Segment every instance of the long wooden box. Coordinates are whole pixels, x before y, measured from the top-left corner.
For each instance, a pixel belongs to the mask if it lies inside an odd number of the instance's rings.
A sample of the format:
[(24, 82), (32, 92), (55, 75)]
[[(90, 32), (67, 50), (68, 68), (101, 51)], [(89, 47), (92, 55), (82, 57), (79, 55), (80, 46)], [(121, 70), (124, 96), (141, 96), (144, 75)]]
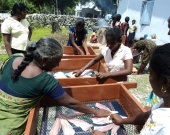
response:
[[(95, 84), (110, 83), (114, 83), (120, 81), (127, 81), (127, 76), (116, 76), (118, 77), (114, 77), (106, 79), (98, 79), (95, 77), (91, 77), (83, 78), (83, 79), (79, 77), (77, 78), (69, 78), (62, 79), (58, 78), (57, 80), (62, 84), (64, 85), (65, 81), (68, 87), (69, 86), (80, 85), (80, 83), (85, 85), (88, 84)], [(56, 67), (52, 70), (55, 71), (71, 71), (75, 70), (80, 69), (85, 66), (88, 62), (92, 60), (92, 58), (83, 58), (79, 59), (62, 59), (59, 65), (59, 66)], [(93, 69), (94, 71), (101, 72), (108, 72), (107, 68), (106, 68), (102, 62), (99, 62), (97, 63), (89, 69)], [(71, 85), (70, 82), (71, 84), (74, 80), (74, 85)], [(71, 81), (70, 79), (71, 79), (73, 80)]]
[[(62, 59), (66, 59), (70, 58), (68, 59), (79, 58), (93, 58), (97, 56), (94, 50), (95, 49), (100, 49), (98, 48), (100, 47), (96, 46), (91, 47), (93, 46), (88, 46), (87, 48), (90, 54), (91, 55), (75, 55), (73, 50), (72, 46), (63, 46), (63, 49), (64, 51)], [(84, 47), (79, 47), (83, 50), (84, 52), (83, 48)]]
[[(128, 89), (134, 87), (135, 83), (123, 83), (121, 84), (109, 84), (95, 85), (75, 86), (68, 87), (64, 87), (67, 93), (74, 98), (82, 102), (93, 102), (108, 101), (116, 100), (121, 106), (126, 113), (128, 117), (131, 116), (133, 116), (142, 112), (146, 112), (145, 111), (141, 105), (131, 94)], [(32, 109), (30, 112), (26, 127), (25, 134), (26, 135), (34, 135), (36, 134), (36, 130), (38, 118), (39, 110), (40, 107), (44, 107), (48, 106), (48, 107), (52, 106), (56, 106), (56, 104), (54, 104), (54, 102), (50, 97), (45, 95), (41, 100), (39, 105), (37, 105), (37, 107)]]

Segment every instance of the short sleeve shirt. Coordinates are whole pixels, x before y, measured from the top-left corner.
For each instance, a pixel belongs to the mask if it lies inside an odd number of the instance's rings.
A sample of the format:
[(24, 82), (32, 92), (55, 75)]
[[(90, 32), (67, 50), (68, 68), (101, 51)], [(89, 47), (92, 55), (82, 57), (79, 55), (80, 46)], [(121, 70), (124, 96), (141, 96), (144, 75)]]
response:
[(137, 42), (136, 42), (132, 48), (135, 49), (143, 50), (142, 61), (143, 64), (147, 64), (149, 61), (152, 54), (155, 50), (156, 49), (156, 45), (152, 40), (148, 39), (143, 39), (145, 40), (141, 40)]
[(11, 48), (24, 51), (26, 50), (26, 47), (29, 41), (28, 40), (29, 28), (28, 30), (29, 24), (29, 22), (25, 19), (21, 20), (20, 22), (16, 20), (11, 17), (10, 17), (6, 19), (5, 19), (3, 23), (2, 22), (1, 31), (4, 34), (11, 34), (11, 37), (10, 42)]
[(130, 26), (129, 31), (129, 33), (134, 33), (135, 32), (137, 27), (136, 24), (132, 24), (134, 25)]
[(162, 98), (160, 101), (160, 102), (152, 107), (151, 114), (145, 124), (142, 130), (141, 131), (140, 135), (169, 135), (170, 133), (170, 123), (169, 125), (170, 117), (170, 108), (160, 108), (161, 104), (164, 102)]
[[(11, 78), (11, 74), (13, 70), (11, 65), (16, 57), (17, 56), (15, 56), (8, 61), (4, 67), (3, 72), (1, 78), (2, 82), (11, 89), (12, 93), (15, 93), (19, 97), (25, 98), (29, 98), (41, 96), (44, 94), (46, 94), (50, 96), (54, 99), (60, 98), (60, 97), (64, 95), (65, 91), (61, 86), (57, 80), (52, 76), (44, 72), (32, 78), (25, 78), (21, 76), (19, 76), (19, 80), (15, 82), (13, 82)], [(7, 93), (10, 94), (12, 94), (11, 93)]]
[(106, 64), (107, 67), (109, 72), (115, 72), (120, 71), (125, 69), (125, 66), (124, 61), (129, 59), (133, 59), (131, 50), (130, 49), (130, 48), (125, 46), (121, 44), (120, 48), (117, 51), (114, 55), (112, 59), (111, 52), (111, 50), (107, 47), (102, 50), (101, 53), (104, 57)]
[[(74, 37), (74, 39), (75, 43), (79, 46), (82, 46), (82, 43), (84, 39), (87, 35), (88, 33), (87, 29), (84, 28), (82, 32), (78, 35), (77, 35), (76, 31), (76, 27), (74, 26), (72, 27), (70, 27), (69, 32), (70, 35), (71, 33)], [(67, 45), (68, 46), (72, 46), (72, 44), (70, 38), (69, 39)]]

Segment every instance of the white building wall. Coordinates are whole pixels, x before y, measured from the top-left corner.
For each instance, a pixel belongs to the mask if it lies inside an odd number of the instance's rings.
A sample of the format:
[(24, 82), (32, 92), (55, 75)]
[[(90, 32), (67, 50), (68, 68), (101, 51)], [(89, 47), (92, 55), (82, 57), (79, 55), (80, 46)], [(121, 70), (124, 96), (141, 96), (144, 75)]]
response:
[(143, 0), (120, 0), (119, 6), (117, 12), (117, 13), (122, 15), (121, 22), (124, 22), (125, 17), (129, 15), (130, 19), (129, 23), (131, 26), (131, 22), (134, 18), (136, 21), (137, 27), (138, 27), (135, 38), (139, 38), (145, 35), (145, 34), (150, 35), (152, 35), (154, 32), (156, 35), (158, 40), (165, 43), (170, 42), (170, 36), (167, 35), (168, 31), (169, 31), (168, 27), (168, 23), (167, 20), (170, 16), (169, 10), (170, 0), (155, 0), (153, 9), (151, 21), (150, 26), (141, 26), (140, 23), (140, 18), (142, 3)]

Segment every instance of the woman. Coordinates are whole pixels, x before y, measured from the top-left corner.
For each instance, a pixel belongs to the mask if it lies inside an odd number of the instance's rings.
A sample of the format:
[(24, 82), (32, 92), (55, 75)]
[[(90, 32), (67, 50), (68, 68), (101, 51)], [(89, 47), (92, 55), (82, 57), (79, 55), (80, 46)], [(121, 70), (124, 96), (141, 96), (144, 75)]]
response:
[(110, 112), (103, 110), (96, 110), (91, 108), (69, 96), (54, 77), (46, 73), (47, 71), (51, 71), (54, 67), (58, 66), (60, 61), (63, 54), (63, 50), (61, 45), (55, 40), (51, 38), (41, 38), (37, 43), (33, 43), (28, 47), (24, 57), (16, 55), (13, 55), (6, 63), (3, 67), (2, 74), (0, 82), (0, 120), (1, 122), (0, 127), (0, 131), (3, 135), (7, 134), (20, 135), (24, 133), (29, 111), (37, 104), (44, 94), (50, 95), (54, 103), (74, 109), (81, 112), (93, 114), (100, 117), (102, 116), (106, 116), (110, 114)]
[[(75, 54), (76, 54), (77, 56), (79, 51), (80, 55), (90, 55), (89, 51), (88, 50), (86, 42), (87, 42), (87, 36), (88, 32), (87, 29), (84, 28), (85, 24), (84, 19), (80, 18), (76, 20), (75, 26), (71, 27), (69, 31), (69, 39), (67, 45), (68, 46), (72, 46)], [(85, 54), (84, 51), (81, 50), (79, 46), (83, 46), (83, 47), (85, 51)]]
[(127, 43), (127, 32), (129, 28), (129, 23), (128, 23), (130, 19), (128, 16), (126, 17), (125, 18), (125, 22), (121, 24), (122, 38), (122, 44), (126, 45)]
[(116, 18), (116, 20), (115, 27), (120, 28), (121, 28), (121, 20), (120, 22), (121, 18), (121, 15), (119, 14), (117, 14), (115, 18)]
[[(151, 111), (150, 109), (150, 111), (139, 114), (136, 115), (136, 116), (123, 119), (117, 114), (115, 114), (111, 115), (111, 119), (112, 119), (114, 123), (118, 125), (127, 124), (144, 125), (142, 131), (141, 129), (140, 135), (169, 135), (170, 133), (170, 123), (169, 125), (170, 117), (170, 43), (164, 45), (157, 48), (153, 54), (150, 61), (150, 65), (149, 69), (150, 73), (149, 80), (153, 90), (156, 95), (161, 98), (160, 102), (153, 106)], [(101, 134), (96, 134), (99, 135)]]
[(125, 18), (125, 22), (121, 24), (122, 35), (126, 35), (127, 37), (127, 32), (129, 28), (129, 23), (128, 23), (130, 19), (128, 16), (126, 17)]
[(132, 24), (129, 29), (128, 42), (128, 46), (131, 47), (129, 44), (130, 41), (134, 40), (136, 31), (137, 30), (136, 21), (137, 20), (132, 20)]
[(112, 16), (112, 19), (110, 27), (113, 28), (115, 27), (116, 20), (115, 16)]
[(11, 17), (8, 18), (3, 22), (1, 27), (1, 31), (3, 35), (5, 46), (7, 53), (10, 57), (12, 54), (19, 53), (25, 53), (26, 49), (26, 47), (31, 37), (32, 33), (29, 23), (25, 18), (27, 13), (27, 9), (25, 4), (18, 2), (14, 4), (11, 13)]
[(85, 70), (89, 68), (104, 58), (108, 69), (109, 73), (105, 73), (99, 72), (96, 76), (101, 79), (115, 76), (121, 76), (131, 74), (132, 70), (132, 55), (131, 50), (127, 47), (121, 44), (121, 36), (122, 38), (121, 30), (118, 28), (110, 28), (106, 33), (106, 37), (107, 47), (102, 50), (100, 54), (83, 67), (82, 69), (74, 71), (76, 77), (80, 76), (83, 72)]

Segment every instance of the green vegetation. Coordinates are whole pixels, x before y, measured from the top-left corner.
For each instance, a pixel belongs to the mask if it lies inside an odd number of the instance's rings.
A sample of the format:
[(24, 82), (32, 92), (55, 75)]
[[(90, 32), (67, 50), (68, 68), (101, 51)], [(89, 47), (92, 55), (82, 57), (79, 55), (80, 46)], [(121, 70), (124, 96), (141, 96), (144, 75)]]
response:
[(42, 27), (40, 28), (33, 28), (32, 30), (32, 34), (31, 41), (35, 41), (35, 42), (39, 40), (40, 38), (45, 36), (49, 37), (51, 33), (51, 27)]
[(7, 59), (8, 57), (8, 55), (6, 54), (1, 54), (0, 57), (0, 61), (3, 61)]
[[(25, 2), (26, 6), (27, 4), (27, 9), (29, 14), (36, 13), (57, 14), (61, 14), (74, 15), (75, 9), (76, 4), (79, 2), (83, 4), (90, 1), (92, 1), (91, 0), (18, 0), (21, 2)], [(117, 7), (116, 3), (120, 0), (92, 0), (94, 2), (95, 2), (97, 7), (99, 7), (102, 11), (102, 15), (106, 14), (107, 13), (115, 13), (115, 8)], [(0, 9), (0, 11), (4, 11), (9, 12), (11, 11), (12, 7), (17, 1), (15, 0), (1, 0)], [(116, 7), (114, 6), (115, 4), (116, 6)], [(105, 6), (106, 5), (108, 6)]]

